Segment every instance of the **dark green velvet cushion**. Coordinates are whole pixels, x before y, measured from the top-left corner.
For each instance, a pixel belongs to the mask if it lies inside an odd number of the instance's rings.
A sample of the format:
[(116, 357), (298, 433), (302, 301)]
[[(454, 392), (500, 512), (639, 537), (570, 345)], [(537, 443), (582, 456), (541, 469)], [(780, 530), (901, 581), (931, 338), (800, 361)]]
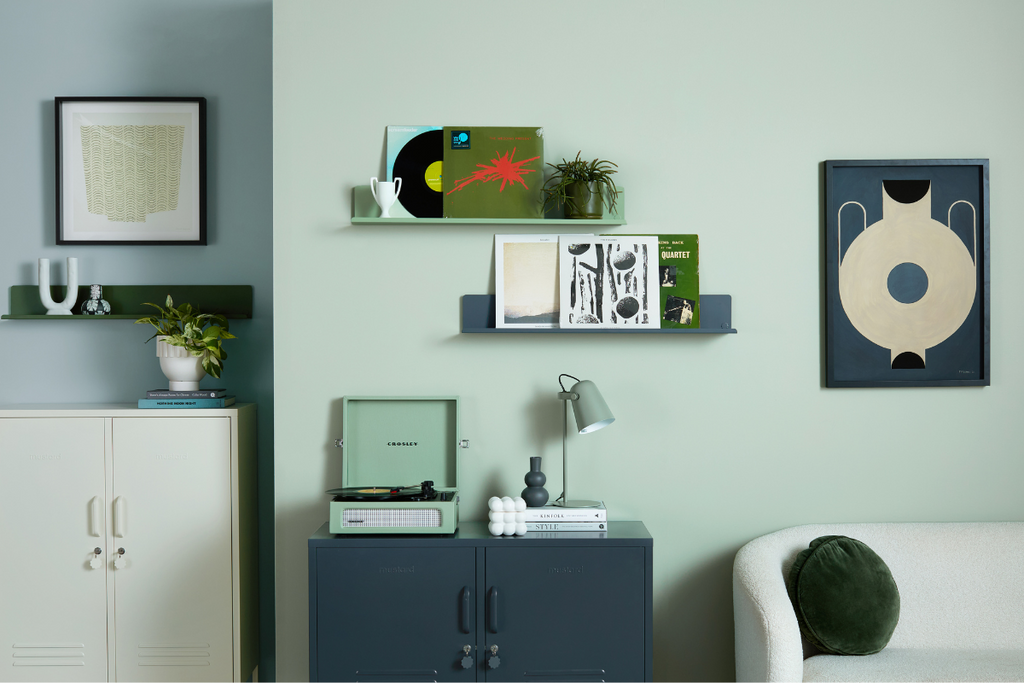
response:
[(789, 574), (788, 589), (802, 631), (809, 641), (825, 653), (841, 655), (863, 655), (877, 653), (887, 645), (899, 620), (900, 596), (890, 570), (878, 555), (862, 542), (845, 536), (823, 536), (812, 541), (809, 548), (799, 554)]

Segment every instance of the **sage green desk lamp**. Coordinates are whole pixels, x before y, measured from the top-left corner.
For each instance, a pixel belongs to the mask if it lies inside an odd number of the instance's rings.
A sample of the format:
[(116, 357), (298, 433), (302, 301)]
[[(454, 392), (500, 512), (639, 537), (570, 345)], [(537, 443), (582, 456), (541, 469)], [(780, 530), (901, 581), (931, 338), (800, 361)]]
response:
[[(553, 505), (572, 508), (600, 507), (600, 501), (588, 500), (570, 500), (568, 496), (567, 475), (568, 404), (572, 403), (573, 411), (579, 434), (587, 434), (603, 428), (614, 422), (615, 418), (608, 407), (596, 385), (591, 380), (580, 380), (572, 375), (562, 374), (558, 378), (561, 390), (557, 395), (564, 403), (563, 430), (563, 493)], [(577, 381), (567, 392), (562, 380), (565, 376)]]

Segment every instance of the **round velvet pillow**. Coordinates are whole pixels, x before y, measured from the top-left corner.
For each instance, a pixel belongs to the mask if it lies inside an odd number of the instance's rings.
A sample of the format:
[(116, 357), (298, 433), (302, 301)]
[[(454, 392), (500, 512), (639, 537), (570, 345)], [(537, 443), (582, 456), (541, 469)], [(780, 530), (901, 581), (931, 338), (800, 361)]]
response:
[(861, 541), (844, 536), (823, 536), (812, 541), (809, 548), (799, 554), (789, 574), (788, 589), (802, 631), (809, 641), (825, 653), (841, 655), (863, 655), (877, 653), (887, 645), (899, 620), (900, 596), (890, 570), (879, 556)]

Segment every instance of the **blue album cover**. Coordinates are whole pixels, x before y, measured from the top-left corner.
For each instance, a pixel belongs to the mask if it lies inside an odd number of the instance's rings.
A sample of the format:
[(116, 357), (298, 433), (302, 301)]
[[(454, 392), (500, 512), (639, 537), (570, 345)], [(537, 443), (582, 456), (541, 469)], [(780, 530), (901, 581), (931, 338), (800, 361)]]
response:
[(386, 180), (392, 183), (397, 176), (402, 178), (398, 201), (389, 212), (392, 217), (442, 217), (442, 126), (388, 125), (386, 135)]

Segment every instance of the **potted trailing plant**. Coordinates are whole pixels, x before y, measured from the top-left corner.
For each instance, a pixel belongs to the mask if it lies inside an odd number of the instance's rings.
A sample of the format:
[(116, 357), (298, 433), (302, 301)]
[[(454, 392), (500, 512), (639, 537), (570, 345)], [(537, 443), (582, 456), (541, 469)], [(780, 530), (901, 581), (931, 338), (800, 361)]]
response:
[(617, 200), (616, 188), (611, 176), (617, 172), (617, 165), (610, 161), (597, 159), (589, 162), (581, 159), (581, 151), (573, 161), (562, 160), (560, 164), (546, 164), (556, 170), (545, 184), (543, 191), (545, 202), (545, 210), (552, 205), (563, 204), (565, 218), (598, 219), (603, 216), (603, 208), (607, 205), (609, 212), (615, 208)]
[(161, 369), (170, 380), (170, 390), (196, 390), (205, 373), (219, 379), (226, 354), (222, 347), (222, 340), (236, 338), (228, 330), (228, 320), (221, 314), (202, 314), (198, 309), (187, 302), (175, 307), (172, 298), (169, 294), (164, 307), (150, 303), (144, 304), (157, 309), (160, 315), (148, 316), (136, 320), (135, 324), (148, 324), (156, 328), (156, 333), (146, 341), (157, 338), (157, 355), (160, 359)]

